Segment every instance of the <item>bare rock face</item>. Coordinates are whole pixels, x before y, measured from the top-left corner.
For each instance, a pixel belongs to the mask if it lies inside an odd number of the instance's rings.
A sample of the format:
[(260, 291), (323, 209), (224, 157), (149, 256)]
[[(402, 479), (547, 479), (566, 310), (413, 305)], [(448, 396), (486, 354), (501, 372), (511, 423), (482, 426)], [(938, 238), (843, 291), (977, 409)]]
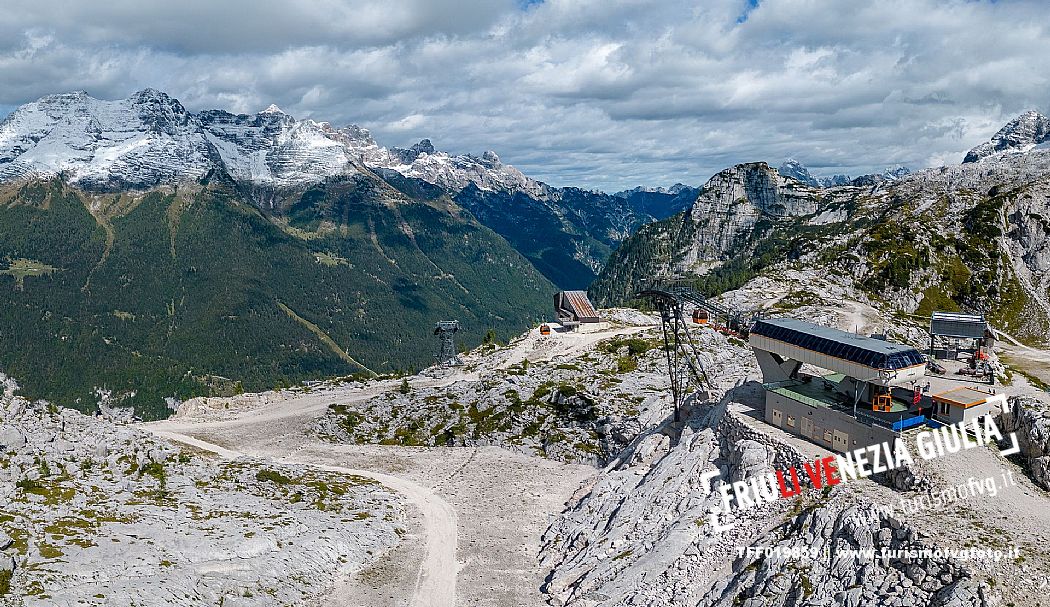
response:
[(19, 449), (26, 444), (26, 440), (21, 431), (12, 425), (4, 424), (0, 426), (0, 451), (14, 451)]
[[(572, 607), (645, 605), (710, 607), (824, 605), (928, 605), (985, 606), (981, 587), (960, 564), (945, 558), (881, 557), (867, 551), (924, 547), (915, 530), (877, 510), (844, 485), (827, 492), (810, 491), (797, 498), (776, 500), (722, 519), (734, 527), (720, 532), (713, 530), (707, 513), (720, 504), (720, 494), (700, 485), (701, 472), (720, 471), (713, 484), (744, 480), (805, 461), (805, 456), (794, 448), (752, 427), (731, 410), (719, 417), (708, 413), (727, 410), (710, 404), (696, 407), (677, 442), (668, 439), (669, 426), (642, 435), (583, 492), (574, 499), (543, 535), (542, 563), (551, 570), (543, 589), (553, 605)], [(739, 548), (771, 547), (804, 554), (798, 558), (739, 554)]]
[[(783, 607), (789, 605), (884, 605), (977, 606), (986, 604), (978, 583), (959, 565), (947, 559), (921, 558), (885, 558), (866, 554), (878, 555), (884, 550), (899, 551), (920, 550), (925, 547), (910, 528), (870, 507), (854, 505), (845, 507), (832, 504), (804, 512), (773, 532), (769, 547), (780, 552), (739, 559), (733, 566), (734, 574), (714, 587), (710, 596), (702, 605), (714, 607), (745, 605), (751, 607)], [(819, 556), (783, 557), (808, 552)]]
[(815, 213), (822, 199), (822, 192), (820, 188), (807, 185), (793, 178), (781, 175), (765, 163), (748, 163), (734, 166), (715, 175), (704, 185), (689, 214), (696, 225), (696, 235), (686, 254), (687, 260), (717, 259), (735, 247), (738, 238), (749, 234), (762, 217), (792, 217)]
[(883, 473), (872, 476), (875, 479), (898, 491), (913, 491), (927, 488), (931, 485), (931, 481), (925, 476), (918, 471), (916, 466), (906, 463), (897, 467), (890, 469)]
[(1050, 293), (1050, 189), (1044, 183), (1025, 189), (1007, 201), (1004, 210), (1007, 226), (1004, 244), (1011, 257), (1016, 260), (1014, 267), (1022, 286), (1034, 292)]
[(1029, 398), (1013, 398), (1010, 404), (1010, 409), (1002, 417), (1002, 430), (1006, 433), (1012, 432), (1016, 433), (1022, 456), (1026, 460), (1027, 466), (1034, 480), (1043, 488), (1050, 489), (1050, 407), (1039, 401)]

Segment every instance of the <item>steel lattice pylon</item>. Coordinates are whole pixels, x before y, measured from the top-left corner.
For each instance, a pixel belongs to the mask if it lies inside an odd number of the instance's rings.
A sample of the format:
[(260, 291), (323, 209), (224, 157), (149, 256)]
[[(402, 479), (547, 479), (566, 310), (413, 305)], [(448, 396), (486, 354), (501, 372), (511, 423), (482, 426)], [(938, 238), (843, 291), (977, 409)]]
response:
[(713, 387), (704, 369), (695, 356), (696, 348), (686, 322), (683, 311), (684, 299), (674, 292), (659, 290), (644, 290), (637, 296), (652, 300), (660, 312), (663, 336), (674, 407), (674, 422), (680, 422), (682, 405), (692, 388), (702, 388), (710, 394)]
[(438, 364), (453, 366), (463, 365), (463, 363), (458, 354), (455, 339), (455, 335), (460, 329), (459, 321), (441, 321), (436, 324), (434, 331), (434, 335), (438, 336), (440, 340), (440, 349), (437, 356)]

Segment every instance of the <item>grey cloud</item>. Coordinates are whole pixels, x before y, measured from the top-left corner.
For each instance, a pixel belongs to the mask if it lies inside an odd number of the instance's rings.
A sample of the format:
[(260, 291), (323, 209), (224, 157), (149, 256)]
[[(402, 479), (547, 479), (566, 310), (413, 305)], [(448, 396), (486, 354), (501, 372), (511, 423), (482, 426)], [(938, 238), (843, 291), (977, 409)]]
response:
[(86, 45), (135, 47), (142, 46), (179, 53), (270, 53), (288, 47), (323, 45), (346, 47), (391, 44), (407, 37), (436, 34), (468, 34), (485, 28), (515, 5), (509, 0), (497, 0), (465, 2), (454, 0), (360, 0), (353, 2), (334, 0), (185, 0), (178, 2), (144, 2), (140, 0), (108, 0), (104, 2), (72, 2), (61, 0), (33, 0), (5, 3), (6, 17), (0, 21), (0, 31), (10, 32), (20, 27), (52, 31), (65, 40)]
[(8, 3), (0, 17), (0, 110), (54, 92), (82, 89), (102, 98), (117, 98), (147, 86), (166, 90), (192, 109), (219, 107), (241, 112), (257, 111), (274, 102), (296, 116), (367, 126), (385, 145), (409, 145), (426, 136), (449, 151), (478, 153), (489, 148), (530, 175), (555, 184), (614, 190), (639, 184), (700, 183), (726, 165), (751, 160), (778, 162), (791, 155), (822, 173), (873, 171), (898, 162), (918, 166), (955, 159), (1025, 108), (1047, 109), (1050, 39), (1043, 27), (1045, 8), (1040, 2), (1001, 2), (812, 0), (764, 0), (738, 25), (745, 0), (718, 0), (700, 3), (675, 0), (550, 0), (523, 10), (516, 0), (458, 2), (451, 0), (325, 0), (147, 3), (125, 0), (103, 3), (40, 1)]

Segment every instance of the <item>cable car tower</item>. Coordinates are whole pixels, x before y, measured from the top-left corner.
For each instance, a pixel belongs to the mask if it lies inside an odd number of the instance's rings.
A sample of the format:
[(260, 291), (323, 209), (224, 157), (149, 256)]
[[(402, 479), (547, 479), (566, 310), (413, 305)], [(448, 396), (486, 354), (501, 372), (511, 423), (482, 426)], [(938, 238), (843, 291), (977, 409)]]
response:
[(463, 365), (463, 361), (459, 356), (456, 348), (455, 335), (460, 329), (459, 321), (454, 320), (450, 321), (441, 321), (436, 324), (433, 334), (439, 337), (440, 343), (440, 349), (437, 356), (438, 364), (448, 366), (458, 366)]
[(684, 304), (692, 299), (687, 293), (655, 289), (649, 289), (639, 292), (636, 297), (648, 299), (653, 302), (659, 311), (662, 323), (662, 331), (674, 406), (674, 423), (682, 422), (681, 412), (685, 398), (695, 390), (701, 390), (705, 393), (701, 398), (705, 400), (711, 397), (713, 386), (703, 367), (695, 355), (697, 348), (689, 331), (684, 312)]

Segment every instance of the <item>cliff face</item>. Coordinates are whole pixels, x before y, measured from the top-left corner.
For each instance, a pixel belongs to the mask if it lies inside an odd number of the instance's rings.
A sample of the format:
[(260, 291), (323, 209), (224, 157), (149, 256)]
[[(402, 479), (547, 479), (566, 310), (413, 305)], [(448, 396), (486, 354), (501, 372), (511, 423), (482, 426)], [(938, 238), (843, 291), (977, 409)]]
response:
[(705, 184), (688, 214), (689, 219), (696, 224), (695, 236), (684, 248), (683, 269), (691, 263), (701, 263), (706, 260), (716, 260), (739, 248), (741, 238), (749, 235), (761, 219), (795, 217), (815, 212), (823, 198), (823, 191), (782, 175), (764, 163), (750, 163), (735, 166), (716, 174)]
[[(1006, 237), (1003, 243), (1019, 280), (1024, 287), (1035, 293), (1050, 293), (1050, 188), (1044, 186), (1028, 188), (1008, 203), (1004, 209), (1006, 224)], [(1050, 313), (1046, 305), (1046, 298), (1033, 300)]]
[(1034, 480), (1043, 488), (1050, 489), (1050, 406), (1031, 398), (1017, 398), (1012, 401), (1010, 409), (1003, 417), (1002, 422), (1004, 433), (1014, 432), (1017, 436), (1022, 456)]
[[(926, 548), (916, 529), (877, 511), (848, 484), (792, 500), (779, 500), (732, 514), (734, 528), (717, 533), (709, 523), (708, 511), (719, 507), (720, 495), (702, 488), (699, 475), (708, 470), (721, 471), (714, 483), (744, 480), (803, 462), (807, 458), (793, 447), (750, 427), (727, 396), (728, 412), (705, 423), (706, 407), (697, 409), (676, 445), (659, 429), (641, 435), (618, 459), (582, 490), (544, 535), (543, 561), (552, 571), (544, 590), (554, 605), (611, 607), (625, 605), (695, 606), (882, 605), (937, 605), (982, 606), (986, 604), (980, 584), (962, 564), (945, 558), (865, 558), (854, 551)], [(804, 552), (816, 557), (740, 556), (739, 549), (773, 547), (787, 554)]]

